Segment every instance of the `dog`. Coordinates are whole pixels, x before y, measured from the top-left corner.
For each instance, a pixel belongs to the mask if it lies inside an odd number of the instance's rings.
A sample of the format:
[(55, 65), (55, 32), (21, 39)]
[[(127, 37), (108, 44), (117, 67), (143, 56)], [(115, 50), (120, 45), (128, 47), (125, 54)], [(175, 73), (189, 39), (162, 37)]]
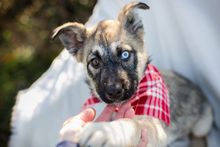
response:
[[(102, 21), (90, 28), (86, 28), (83, 24), (77, 23), (67, 23), (55, 29), (52, 38), (54, 40), (58, 36), (65, 47), (76, 59), (79, 62), (83, 63), (86, 71), (87, 82), (89, 85), (94, 96), (105, 103), (115, 105), (120, 105), (126, 101), (130, 100), (135, 93), (146, 72), (149, 67), (149, 58), (144, 43), (144, 28), (140, 17), (138, 16), (137, 9), (149, 9), (149, 6), (144, 3), (138, 2), (134, 2), (125, 6), (119, 13), (117, 20), (106, 20)], [(213, 120), (212, 109), (199, 89), (188, 80), (174, 72), (163, 70), (159, 70), (160, 75), (166, 84), (164, 88), (168, 87), (169, 93), (168, 106), (170, 106), (170, 124), (167, 128), (167, 123), (160, 119), (147, 115), (135, 115), (135, 119), (120, 119), (116, 121), (95, 123), (93, 122), (87, 123), (79, 135), (79, 142), (80, 146), (137, 146), (140, 141), (141, 130), (145, 128), (148, 132), (149, 147), (165, 147), (177, 139), (190, 133), (198, 137), (206, 136), (210, 130)]]

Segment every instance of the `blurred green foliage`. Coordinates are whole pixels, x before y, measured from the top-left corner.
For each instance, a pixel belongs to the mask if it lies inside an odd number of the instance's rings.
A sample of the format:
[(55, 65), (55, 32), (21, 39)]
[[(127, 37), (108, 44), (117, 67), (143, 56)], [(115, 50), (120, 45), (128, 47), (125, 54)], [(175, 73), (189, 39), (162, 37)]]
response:
[(63, 47), (59, 41), (51, 42), (52, 31), (58, 26), (66, 22), (76, 21), (78, 22), (85, 23), (91, 14), (96, 1), (97, 0), (21, 0), (1, 0), (0, 3), (0, 146), (7, 146), (10, 133), (10, 119), (13, 105), (14, 105), (17, 92), (22, 89), (26, 89), (46, 71), (55, 57), (59, 54)]

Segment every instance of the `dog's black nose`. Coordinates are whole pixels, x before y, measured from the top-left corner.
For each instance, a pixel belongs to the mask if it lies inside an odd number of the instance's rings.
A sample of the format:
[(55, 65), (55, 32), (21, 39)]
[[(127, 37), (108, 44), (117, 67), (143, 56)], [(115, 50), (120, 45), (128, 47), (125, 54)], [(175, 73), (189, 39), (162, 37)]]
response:
[(120, 99), (122, 97), (123, 93), (123, 92), (122, 88), (107, 87), (106, 88), (106, 94), (109, 99)]

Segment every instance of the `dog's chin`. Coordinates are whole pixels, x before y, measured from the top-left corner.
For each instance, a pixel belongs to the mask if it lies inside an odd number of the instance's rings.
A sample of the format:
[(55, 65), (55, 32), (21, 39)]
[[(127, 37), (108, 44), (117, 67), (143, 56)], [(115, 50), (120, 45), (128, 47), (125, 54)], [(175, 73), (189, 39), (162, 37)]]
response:
[(128, 100), (125, 100), (121, 101), (116, 101), (110, 104), (112, 105), (119, 106), (123, 104), (123, 103), (127, 101)]
[(122, 105), (123, 103), (129, 100), (130, 99), (122, 100), (108, 100), (110, 99), (104, 100), (103, 99), (101, 100), (107, 104), (118, 106)]

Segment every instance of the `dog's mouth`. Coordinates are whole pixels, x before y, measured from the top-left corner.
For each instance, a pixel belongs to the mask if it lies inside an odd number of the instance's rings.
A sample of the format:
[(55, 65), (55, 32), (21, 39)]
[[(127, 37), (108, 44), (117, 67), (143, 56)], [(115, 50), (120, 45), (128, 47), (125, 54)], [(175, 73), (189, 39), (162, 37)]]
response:
[(103, 99), (101, 100), (107, 104), (109, 104), (117, 106), (121, 105), (125, 102), (129, 100), (130, 99), (124, 100), (103, 100)]
[(104, 102), (108, 104), (115, 105), (117, 106), (122, 104), (127, 101), (132, 97), (135, 92), (136, 89), (134, 88), (135, 89), (124, 90), (126, 89), (118, 90), (119, 91), (115, 90), (118, 91), (114, 93), (110, 93), (105, 91), (100, 92), (99, 95), (100, 99)]

